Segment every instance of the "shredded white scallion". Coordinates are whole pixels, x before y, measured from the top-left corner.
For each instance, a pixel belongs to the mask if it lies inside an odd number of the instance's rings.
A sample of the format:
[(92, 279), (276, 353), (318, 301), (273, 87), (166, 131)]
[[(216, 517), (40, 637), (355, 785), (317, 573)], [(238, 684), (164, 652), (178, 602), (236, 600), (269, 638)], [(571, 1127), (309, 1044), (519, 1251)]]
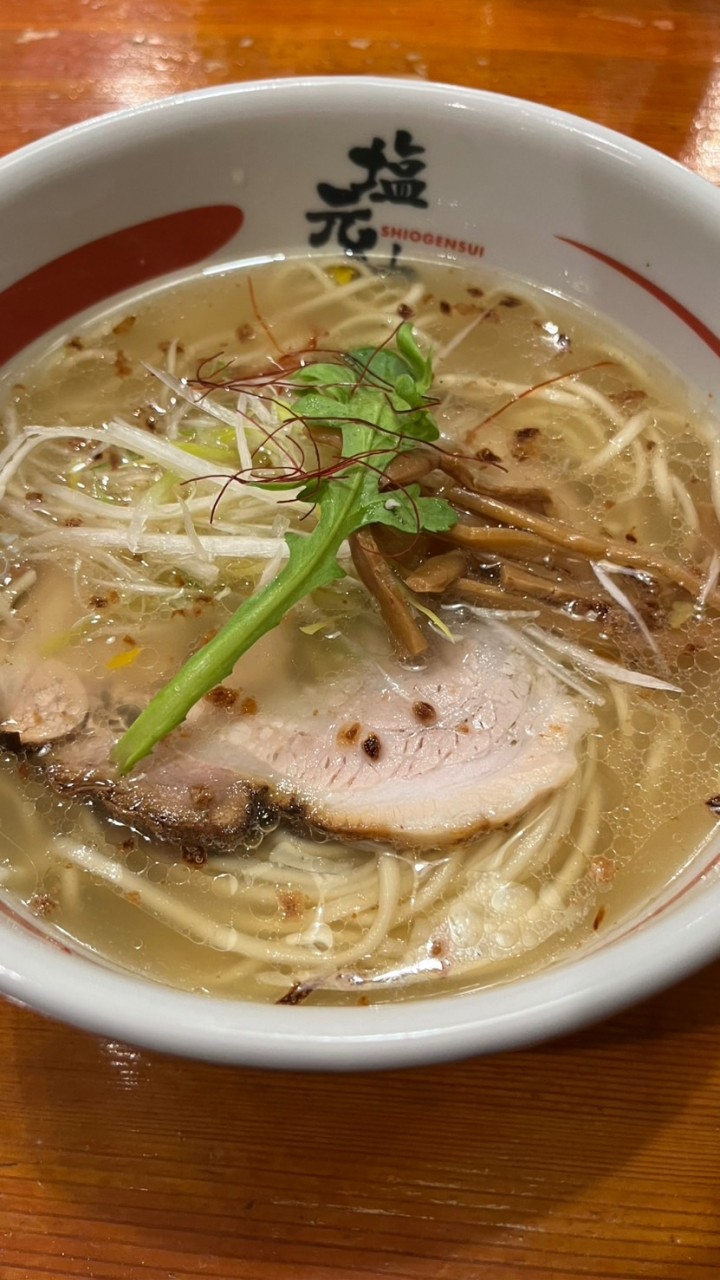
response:
[[(104, 547), (136, 553), (159, 553), (171, 559), (189, 551), (187, 535), (144, 531), (139, 535), (135, 544), (131, 544), (127, 530), (79, 528), (62, 528), (62, 540), (68, 544), (90, 548)], [(197, 535), (198, 547), (205, 561), (228, 558), (238, 559), (245, 558), (270, 559), (278, 555), (284, 559), (288, 554), (286, 544), (279, 538), (215, 535)], [(29, 551), (56, 546), (58, 542), (58, 530), (53, 526), (49, 531), (30, 535), (24, 544)]]
[(533, 624), (529, 624), (524, 630), (526, 635), (530, 636), (539, 643), (551, 648), (595, 676), (639, 687), (661, 691), (680, 693), (682, 689), (678, 686), (645, 673), (633, 671), (618, 664), (605, 659), (581, 646), (550, 633)]
[[(508, 644), (532, 657), (538, 665), (549, 671), (561, 682), (580, 694), (594, 705), (599, 706), (603, 705), (605, 700), (602, 694), (575, 675), (571, 673), (560, 663), (549, 657), (539, 645), (506, 623), (486, 619), (483, 623), (505, 638)], [(474, 613), (474, 608), (469, 606), (467, 611)]]
[(660, 657), (660, 651), (658, 645), (638, 611), (627, 596), (612, 579), (614, 574), (625, 574), (638, 578), (637, 572), (605, 561), (600, 562), (592, 562), (591, 566), (598, 581), (605, 590), (628, 615), (637, 627), (651, 649)]
[(697, 602), (697, 610), (703, 610), (710, 595), (714, 590), (720, 577), (720, 554), (714, 550)]

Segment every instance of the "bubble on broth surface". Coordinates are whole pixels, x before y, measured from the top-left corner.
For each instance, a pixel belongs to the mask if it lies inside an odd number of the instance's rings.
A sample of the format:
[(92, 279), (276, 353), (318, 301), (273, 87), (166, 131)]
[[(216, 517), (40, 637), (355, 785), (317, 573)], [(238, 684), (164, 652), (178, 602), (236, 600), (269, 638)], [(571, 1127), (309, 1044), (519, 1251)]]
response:
[[(601, 609), (586, 617), (625, 665), (679, 683), (680, 695), (604, 680), (572, 782), (536, 803), (510, 826), (451, 849), (397, 852), (386, 842), (345, 844), (327, 833), (292, 833), (270, 813), (238, 850), (206, 855), (195, 846), (171, 848), (103, 815), (99, 807), (49, 791), (33, 763), (19, 776), (14, 753), (2, 757), (1, 891), (42, 913), (43, 894), (53, 904), (46, 921), (112, 961), (174, 986), (235, 998), (357, 1004), (359, 990), (383, 1001), (505, 982), (554, 961), (629, 917), (703, 851), (717, 820), (705, 802), (719, 790), (720, 752), (713, 709), (720, 700), (720, 638), (717, 614), (691, 596), (649, 591), (640, 602), (662, 653), (632, 624), (610, 636)], [(420, 345), (435, 352), (438, 421), (448, 443), (483, 462), (488, 493), (531, 492), (530, 509), (540, 516), (549, 490), (555, 516), (587, 536), (611, 538), (693, 568), (709, 582), (720, 535), (708, 471), (713, 425), (680, 381), (626, 335), (589, 312), (506, 277), (418, 264), (413, 278), (356, 267), (349, 288), (321, 259), (268, 264), (190, 281), (82, 325), (70, 341), (8, 376), (2, 417), (8, 442), (29, 426), (75, 430), (122, 421), (217, 467), (236, 457), (236, 430), (183, 397), (173, 381), (219, 370), (230, 356), (243, 376), (267, 367), (283, 352), (387, 343), (410, 291)], [(2, 512), (7, 569), (0, 616), (5, 654), (27, 624), (36, 653), (76, 662), (94, 696), (107, 696), (121, 733), (172, 667), (174, 657), (196, 649), (262, 581), (287, 528), (298, 522), (297, 510), (231, 487), (213, 515), (200, 487), (119, 443), (56, 434), (10, 475)], [(309, 673), (324, 673), (331, 691), (348, 645), (385, 662), (387, 647), (380, 624), (352, 572), (294, 617), (288, 677), (257, 699), (249, 663), (247, 686), (227, 695), (217, 714), (262, 718), (307, 689)], [(29, 594), (12, 605), (7, 585), (32, 562), (46, 605), (30, 623)], [(262, 554), (212, 558), (201, 541), (241, 536), (267, 539)], [(525, 596), (518, 601), (523, 618), (504, 621), (519, 631), (531, 614), (541, 625), (547, 601)], [(474, 625), (481, 645), (487, 620), (437, 612), (451, 630)], [(481, 587), (497, 586), (497, 558), (490, 555)], [(273, 447), (251, 423), (247, 439), (260, 452)], [(582, 580), (587, 602), (603, 592), (592, 577)], [(550, 565), (533, 561), (522, 568), (552, 577)], [(636, 590), (620, 573), (612, 578), (621, 591)], [(551, 607), (578, 613), (578, 600)]]

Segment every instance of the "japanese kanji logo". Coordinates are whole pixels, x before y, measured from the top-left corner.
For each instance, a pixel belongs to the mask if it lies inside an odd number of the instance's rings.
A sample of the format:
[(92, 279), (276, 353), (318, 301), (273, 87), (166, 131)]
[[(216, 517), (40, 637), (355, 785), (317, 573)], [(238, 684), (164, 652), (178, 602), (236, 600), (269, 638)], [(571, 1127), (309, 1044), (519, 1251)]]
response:
[[(395, 133), (391, 150), (384, 138), (374, 136), (370, 145), (353, 146), (347, 153), (349, 159), (363, 174), (344, 188), (320, 181), (315, 190), (326, 209), (306, 212), (306, 220), (318, 228), (309, 234), (309, 243), (314, 247), (322, 247), (334, 241), (344, 252), (363, 256), (373, 250), (378, 240), (378, 230), (373, 224), (374, 205), (385, 204), (423, 209), (428, 207), (424, 194), (427, 184), (419, 177), (426, 170), (424, 147), (415, 143), (410, 132), (399, 128)], [(393, 258), (400, 252), (400, 245), (394, 245)]]

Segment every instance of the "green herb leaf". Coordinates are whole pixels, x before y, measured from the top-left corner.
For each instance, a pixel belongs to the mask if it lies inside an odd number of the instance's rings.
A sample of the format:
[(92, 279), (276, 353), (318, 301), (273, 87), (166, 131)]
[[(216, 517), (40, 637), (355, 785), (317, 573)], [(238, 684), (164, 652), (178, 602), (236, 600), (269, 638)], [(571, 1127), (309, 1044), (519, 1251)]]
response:
[(349, 365), (324, 363), (316, 363), (305, 366), (297, 371), (293, 376), (293, 381), (298, 387), (307, 386), (320, 386), (324, 387), (338, 383), (346, 383), (354, 386), (356, 379), (356, 374)]
[[(129, 771), (184, 719), (193, 705), (231, 673), (238, 659), (264, 635), (278, 625), (289, 610), (309, 594), (345, 576), (336, 556), (349, 535), (368, 524), (381, 523), (409, 533), (445, 531), (454, 525), (458, 516), (444, 499), (423, 496), (417, 485), (391, 491), (379, 489), (384, 473), (394, 458), (421, 442), (435, 440), (440, 433), (425, 403), (432, 380), (431, 361), (423, 356), (408, 325), (402, 325), (396, 336), (396, 351), (360, 349), (334, 363), (311, 364), (294, 373), (289, 411), (296, 420), (292, 432), (312, 425), (336, 428), (341, 435), (341, 456), (349, 462), (344, 468), (308, 481), (300, 498), (315, 505), (320, 517), (309, 535), (287, 533), (289, 559), (277, 577), (256, 595), (246, 600), (222, 629), (184, 665), (175, 677), (157, 694), (117, 744), (112, 754), (121, 774)], [(282, 480), (257, 481), (272, 489), (288, 487)]]
[(422, 531), (433, 532), (445, 532), (457, 523), (457, 514), (444, 499), (421, 496), (419, 486), (412, 485), (403, 489), (377, 495), (367, 506), (365, 512), (366, 518), (365, 523), (381, 523), (411, 534)]
[(433, 375), (431, 359), (423, 356), (416, 342), (411, 325), (405, 324), (399, 329), (396, 339), (397, 349), (408, 365), (414, 379), (418, 392), (422, 395), (426, 395), (432, 384)]
[(355, 379), (361, 381), (363, 385), (394, 388), (400, 378), (412, 374), (408, 365), (399, 355), (387, 349), (361, 348), (352, 352), (349, 358), (355, 373)]

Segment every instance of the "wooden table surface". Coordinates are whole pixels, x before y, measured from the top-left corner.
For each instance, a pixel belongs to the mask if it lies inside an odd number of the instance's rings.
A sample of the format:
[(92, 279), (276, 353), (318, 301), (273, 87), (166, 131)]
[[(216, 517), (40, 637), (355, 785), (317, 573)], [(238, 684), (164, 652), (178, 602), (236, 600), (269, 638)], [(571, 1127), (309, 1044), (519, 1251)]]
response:
[[(31, 1278), (341, 1280), (381, 1277), (445, 1280), (545, 1280), (549, 1278), (715, 1280), (720, 1274), (720, 969), (717, 963), (675, 989), (603, 1025), (544, 1047), (489, 1060), (374, 1076), (276, 1075), (173, 1061), (51, 1024), (31, 1012), (0, 1006), (0, 1278)], [(0, 151), (6, 152), (73, 121), (179, 90), (237, 80), (300, 73), (378, 73), (450, 81), (527, 97), (588, 116), (643, 140), (720, 182), (720, 0), (412, 0), (295, 0), (0, 0)]]

